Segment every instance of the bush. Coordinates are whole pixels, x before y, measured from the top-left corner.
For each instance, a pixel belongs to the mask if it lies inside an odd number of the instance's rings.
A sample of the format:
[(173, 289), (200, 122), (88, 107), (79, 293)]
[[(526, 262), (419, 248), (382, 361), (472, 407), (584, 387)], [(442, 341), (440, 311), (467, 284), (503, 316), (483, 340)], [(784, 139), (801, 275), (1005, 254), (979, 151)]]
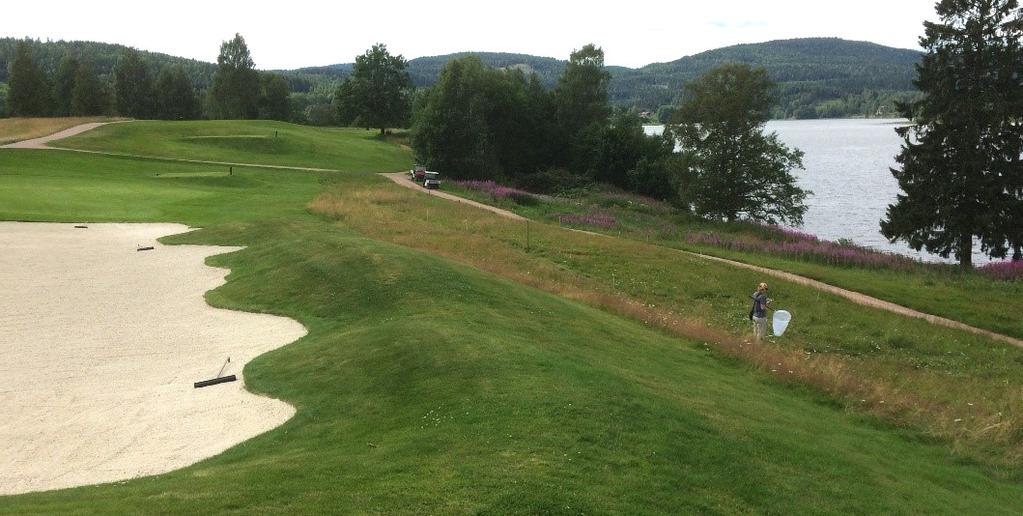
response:
[(535, 173), (520, 177), (516, 182), (518, 186), (536, 192), (547, 194), (557, 194), (583, 187), (589, 184), (590, 180), (583, 176), (577, 175), (563, 168), (550, 168)]

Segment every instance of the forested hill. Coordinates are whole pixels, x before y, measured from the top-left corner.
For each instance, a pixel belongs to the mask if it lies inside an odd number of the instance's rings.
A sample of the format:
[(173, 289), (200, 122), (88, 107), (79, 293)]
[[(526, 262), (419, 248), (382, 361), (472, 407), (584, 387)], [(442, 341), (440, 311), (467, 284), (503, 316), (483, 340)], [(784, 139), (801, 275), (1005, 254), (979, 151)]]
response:
[(914, 95), (916, 90), (912, 82), (916, 74), (914, 65), (920, 60), (921, 52), (835, 38), (808, 38), (739, 45), (712, 50), (667, 63), (652, 64), (636, 70), (614, 69), (610, 95), (618, 103), (649, 108), (670, 103), (683, 84), (723, 63), (738, 62), (765, 67), (774, 81), (779, 84), (779, 101), (775, 118), (805, 118), (876, 114), (879, 108), (889, 108), (893, 99), (901, 99)]
[[(53, 76), (61, 59), (68, 54), (89, 59), (94, 65), (98, 74), (102, 76), (110, 74), (118, 58), (128, 47), (118, 44), (83, 41), (60, 41), (35, 42), (32, 46), (34, 59), (48, 76)], [(198, 89), (205, 89), (210, 84), (216, 68), (216, 64), (154, 52), (141, 51), (142, 56), (153, 68), (160, 68), (167, 65), (181, 65)], [(8, 82), (9, 64), (14, 55), (17, 44), (22, 39), (12, 38), (0, 38), (0, 82)]]
[[(608, 66), (612, 78), (610, 86), (611, 100), (618, 105), (665, 115), (684, 84), (715, 66), (730, 62), (742, 62), (765, 67), (779, 86), (779, 102), (773, 114), (775, 118), (833, 118), (838, 117), (892, 115), (893, 102), (916, 95), (912, 80), (915, 75), (914, 65), (920, 58), (920, 52), (834, 38), (808, 38), (739, 45), (712, 50), (667, 63), (655, 63), (636, 69)], [(476, 54), (487, 65), (502, 68), (517, 68), (537, 74), (545, 87), (553, 87), (565, 66), (565, 60), (512, 53), (465, 52), (447, 55), (417, 58), (409, 61), (409, 72), (417, 86), (431, 86), (448, 60)], [(37, 59), (51, 77), (61, 58), (68, 52), (91, 59), (101, 75), (108, 74), (125, 46), (105, 43), (56, 41), (36, 43), (33, 47)], [(353, 68), (350, 63), (278, 72), (286, 76), (293, 93), (316, 96), (315, 102), (328, 102), (335, 85)], [(208, 87), (215, 68), (215, 64), (151, 52), (142, 53), (154, 69), (169, 64), (182, 64), (200, 91)], [(0, 83), (6, 82), (9, 62), (18, 39), (0, 37)], [(306, 99), (297, 104), (312, 102)]]
[[(672, 104), (684, 84), (720, 64), (738, 62), (765, 67), (778, 85), (779, 102), (773, 114), (774, 118), (829, 118), (853, 116), (892, 116), (894, 101), (908, 99), (917, 93), (912, 81), (915, 76), (914, 65), (920, 60), (921, 52), (835, 38), (807, 38), (738, 45), (708, 51), (667, 63), (655, 63), (636, 69), (613, 66), (607, 67), (611, 74), (610, 95), (614, 104), (655, 112)], [(429, 86), (436, 80), (445, 62), (470, 55), (476, 55), (486, 64), (500, 68), (520, 68), (527, 72), (536, 72), (544, 86), (553, 87), (567, 61), (552, 58), (510, 53), (463, 52), (449, 55), (416, 58), (409, 61), (409, 71), (416, 86)], [(301, 72), (339, 77), (351, 69), (351, 64), (297, 70)]]

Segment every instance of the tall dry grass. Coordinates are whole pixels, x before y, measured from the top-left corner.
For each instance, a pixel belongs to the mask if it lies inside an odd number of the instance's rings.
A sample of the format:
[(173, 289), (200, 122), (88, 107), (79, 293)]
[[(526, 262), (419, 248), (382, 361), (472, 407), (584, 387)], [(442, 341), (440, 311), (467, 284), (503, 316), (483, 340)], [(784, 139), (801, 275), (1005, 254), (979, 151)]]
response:
[[(754, 345), (743, 332), (636, 296), (627, 295), (614, 286), (558, 262), (544, 250), (560, 246), (564, 254), (592, 258), (599, 240), (607, 237), (531, 223), (531, 250), (526, 248), (524, 224), (486, 215), (473, 208), (428, 197), (417, 192), (384, 184), (330, 189), (309, 203), (310, 211), (333, 219), (367, 236), (439, 255), (590, 306), (633, 319), (739, 359), (787, 384), (813, 387), (852, 410), (871, 414), (897, 425), (909, 425), (947, 442), (955, 451), (1000, 465), (1015, 466), (1023, 464), (1023, 390), (1008, 388), (995, 391), (992, 379), (965, 377), (951, 379), (943, 372), (910, 368), (896, 362), (789, 348), (768, 342)], [(663, 252), (663, 248), (632, 241), (629, 249), (634, 259), (646, 252)], [(575, 245), (587, 238), (586, 245)]]
[(108, 117), (56, 117), (52, 118), (12, 118), (0, 119), (0, 145), (49, 135), (81, 124), (114, 120)]

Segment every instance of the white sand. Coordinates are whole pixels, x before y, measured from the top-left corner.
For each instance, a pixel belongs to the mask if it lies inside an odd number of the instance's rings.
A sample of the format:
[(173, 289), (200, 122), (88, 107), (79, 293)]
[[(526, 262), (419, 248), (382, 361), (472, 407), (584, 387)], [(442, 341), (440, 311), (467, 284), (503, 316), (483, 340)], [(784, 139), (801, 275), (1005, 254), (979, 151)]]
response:
[[(203, 293), (222, 284), (228, 271), (203, 265), (206, 257), (236, 248), (201, 246), (162, 246), (154, 239), (189, 229), (178, 224), (88, 224), (88, 229), (75, 229), (73, 224), (0, 223), (0, 495), (106, 482), (160, 473), (187, 466), (280, 425), (295, 412), (287, 403), (247, 393), (241, 380), (242, 366), (254, 357), (302, 337), (307, 331), (292, 318), (215, 309), (205, 303)], [(228, 356), (231, 360), (223, 373), (239, 375), (238, 381), (195, 390), (192, 382), (215, 377)], [(138, 252), (135, 245), (156, 246), (155, 250)]]

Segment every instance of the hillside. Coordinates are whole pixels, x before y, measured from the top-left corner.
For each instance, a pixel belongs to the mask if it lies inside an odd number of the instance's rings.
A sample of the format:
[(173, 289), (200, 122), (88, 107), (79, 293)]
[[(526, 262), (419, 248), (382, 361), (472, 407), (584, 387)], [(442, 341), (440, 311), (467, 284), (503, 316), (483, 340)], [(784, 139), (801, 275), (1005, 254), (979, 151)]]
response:
[[(89, 41), (61, 41), (37, 41), (33, 46), (35, 60), (49, 76), (53, 76), (61, 59), (69, 53), (75, 56), (83, 56), (92, 60), (98, 74), (102, 76), (111, 74), (118, 57), (129, 47), (124, 45)], [(182, 65), (198, 89), (204, 89), (210, 84), (216, 68), (216, 64), (144, 50), (140, 53), (150, 65), (156, 69), (166, 66), (175, 65)], [(16, 38), (0, 38), (0, 82), (6, 83), (8, 79), (10, 61), (13, 57), (17, 43), (22, 40)]]
[[(714, 67), (725, 63), (738, 62), (765, 67), (779, 86), (779, 101), (774, 118), (828, 118), (848, 116), (875, 116), (880, 108), (889, 115), (893, 100), (906, 98), (916, 93), (912, 81), (915, 75), (914, 66), (921, 54), (917, 51), (887, 47), (867, 42), (856, 42), (833, 38), (807, 38), (738, 45), (708, 51), (667, 63), (655, 63), (637, 69), (615, 66), (606, 67), (611, 74), (610, 95), (614, 104), (650, 111), (672, 104), (683, 85)], [(408, 61), (410, 75), (417, 86), (428, 86), (435, 82), (443, 66), (451, 60), (474, 54), (488, 65), (500, 68), (519, 67), (528, 72), (535, 72), (546, 87), (553, 87), (564, 68), (566, 61), (552, 58), (510, 53), (460, 52), (446, 55), (416, 58)], [(351, 69), (350, 63), (295, 70), (295, 72), (339, 79)]]
[[(675, 102), (682, 85), (717, 65), (730, 62), (741, 62), (765, 67), (779, 86), (779, 102), (773, 114), (774, 118), (828, 118), (892, 114), (893, 101), (908, 98), (916, 93), (912, 81), (920, 53), (913, 50), (897, 49), (866, 42), (855, 42), (832, 38), (808, 38), (739, 45), (712, 50), (666, 63), (655, 63), (636, 69), (608, 66), (612, 78), (609, 90), (612, 102), (620, 106), (655, 112)], [(511, 53), (478, 52), (460, 52), (453, 54), (415, 58), (409, 61), (409, 71), (415, 85), (421, 87), (433, 84), (447, 61), (475, 54), (486, 64), (499, 68), (514, 67), (537, 74), (545, 87), (553, 87), (567, 62), (553, 58)], [(36, 43), (36, 56), (51, 75), (62, 56), (68, 52), (91, 57), (101, 75), (108, 74), (125, 46), (105, 43), (56, 41)], [(335, 84), (351, 70), (352, 64), (348, 63), (277, 71), (287, 77), (292, 93), (315, 94), (317, 102), (327, 102)], [(168, 64), (182, 64), (201, 91), (211, 82), (215, 64), (150, 52), (142, 52), (155, 69)], [(6, 82), (10, 57), (18, 40), (4, 37), (0, 42), (0, 83)]]

